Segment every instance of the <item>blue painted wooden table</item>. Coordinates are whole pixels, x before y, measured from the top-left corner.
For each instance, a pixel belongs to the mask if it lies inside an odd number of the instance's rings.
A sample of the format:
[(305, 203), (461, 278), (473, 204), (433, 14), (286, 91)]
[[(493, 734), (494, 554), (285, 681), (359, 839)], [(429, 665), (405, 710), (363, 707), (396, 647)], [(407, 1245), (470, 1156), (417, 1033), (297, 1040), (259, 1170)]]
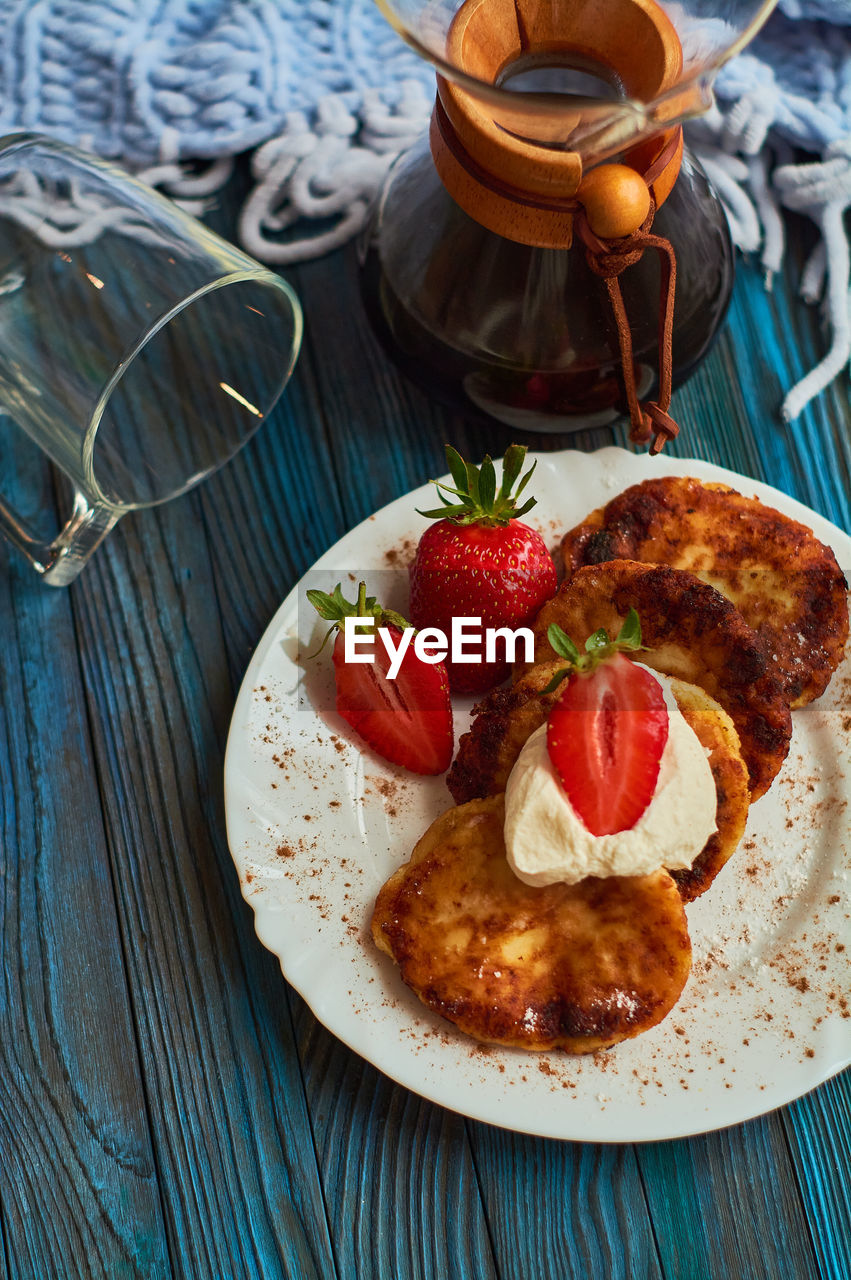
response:
[[(441, 471), (445, 439), (473, 457), (504, 451), (509, 432), (454, 418), (397, 376), (362, 323), (351, 253), (340, 253), (292, 272), (306, 310), (306, 340), (294, 379), (278, 409), (243, 453), (201, 489), (162, 508), (125, 519), (70, 590), (43, 589), (13, 551), (0, 547), (0, 907), (0, 1276), (22, 1280), (80, 1277), (325, 1277), (566, 1279), (800, 1280), (851, 1275), (851, 1079), (839, 1076), (785, 1109), (736, 1128), (686, 1140), (631, 1146), (562, 1143), (516, 1135), (443, 1111), (398, 1087), (333, 1039), (282, 979), (277, 961), (258, 944), (226, 845), (222, 790), (223, 752), (234, 698), (248, 660), (276, 606), (315, 557), (371, 511)], [(685, 431), (671, 452), (715, 462), (774, 484), (851, 531), (851, 415), (844, 377), (789, 429), (777, 422), (780, 395), (821, 350), (818, 319), (795, 302), (788, 279), (767, 295), (756, 268), (743, 264), (727, 326), (709, 360), (675, 397), (674, 410)], [(63, 497), (55, 476), (14, 433), (0, 433), (2, 484), (32, 511), (53, 510)], [(529, 438), (535, 448), (591, 448), (626, 440), (618, 427), (572, 437)]]

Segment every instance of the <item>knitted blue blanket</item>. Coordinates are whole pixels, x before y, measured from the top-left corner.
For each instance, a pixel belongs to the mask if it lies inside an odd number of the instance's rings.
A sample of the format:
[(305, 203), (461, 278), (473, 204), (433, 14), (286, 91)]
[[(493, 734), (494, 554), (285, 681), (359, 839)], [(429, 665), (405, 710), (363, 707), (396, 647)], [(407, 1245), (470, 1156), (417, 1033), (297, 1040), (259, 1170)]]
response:
[[(239, 238), (254, 256), (281, 265), (336, 247), (357, 230), (391, 159), (423, 129), (433, 96), (434, 74), (393, 33), (370, 0), (0, 0), (0, 128), (38, 130), (117, 159), (197, 210), (228, 174), (230, 156), (252, 149), (255, 186), (240, 219)], [(842, 214), (851, 201), (851, 0), (781, 0), (779, 9), (749, 48), (723, 69), (716, 84), (717, 108), (691, 129), (691, 140), (725, 200), (735, 240), (745, 251), (761, 250), (768, 278), (784, 254), (781, 205), (808, 213), (822, 228), (822, 241), (805, 273), (801, 292), (812, 301), (824, 292), (833, 345), (821, 365), (787, 397), (783, 413), (790, 419), (847, 364), (851, 350), (848, 304), (849, 260)], [(213, 161), (207, 171), (187, 176), (178, 163), (191, 158)], [(792, 146), (813, 153), (809, 164), (792, 159)]]

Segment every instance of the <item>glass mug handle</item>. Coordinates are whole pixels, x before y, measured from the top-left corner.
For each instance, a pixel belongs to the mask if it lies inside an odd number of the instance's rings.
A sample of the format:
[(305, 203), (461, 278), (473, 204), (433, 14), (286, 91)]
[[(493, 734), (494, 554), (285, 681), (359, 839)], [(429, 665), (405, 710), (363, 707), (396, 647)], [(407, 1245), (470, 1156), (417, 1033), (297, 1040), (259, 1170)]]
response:
[(45, 583), (55, 586), (64, 586), (74, 579), (98, 544), (115, 525), (123, 513), (121, 509), (102, 502), (91, 502), (77, 489), (70, 518), (55, 538), (48, 542), (39, 537), (6, 500), (0, 494), (0, 532), (25, 555)]

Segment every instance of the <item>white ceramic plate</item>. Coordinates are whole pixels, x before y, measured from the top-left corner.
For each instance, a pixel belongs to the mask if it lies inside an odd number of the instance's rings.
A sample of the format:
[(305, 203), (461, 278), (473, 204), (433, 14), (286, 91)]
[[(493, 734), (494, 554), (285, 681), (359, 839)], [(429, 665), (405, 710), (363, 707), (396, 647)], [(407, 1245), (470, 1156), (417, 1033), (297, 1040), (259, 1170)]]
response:
[[(415, 509), (433, 505), (433, 492), (426, 486), (376, 513), (327, 552), (283, 602), (256, 651), (237, 699), (227, 749), (225, 780), (228, 838), (245, 897), (255, 912), (257, 936), (279, 958), (283, 972), (329, 1030), (386, 1074), (428, 1099), (482, 1121), (548, 1137), (609, 1142), (677, 1138), (737, 1123), (791, 1101), (841, 1069), (851, 1058), (848, 980), (851, 757), (847, 719), (851, 696), (851, 660), (847, 660), (822, 699), (795, 714), (791, 754), (770, 792), (752, 807), (744, 843), (709, 892), (687, 909), (694, 950), (693, 971), (679, 1004), (659, 1027), (608, 1052), (583, 1057), (483, 1048), (425, 1009), (399, 980), (395, 965), (372, 944), (368, 925), (375, 895), (435, 816), (452, 803), (443, 780), (409, 776), (358, 748), (335, 710), (330, 657), (304, 661), (325, 630), (304, 596), (308, 586), (354, 585), (361, 575), (385, 604), (405, 602), (407, 562), (425, 523)], [(663, 472), (726, 482), (805, 523), (833, 547), (844, 570), (851, 567), (851, 538), (777, 490), (705, 463), (634, 455), (611, 447), (592, 454), (569, 452), (539, 455), (534, 485), (538, 503), (528, 518), (555, 547), (559, 534), (628, 485)], [(466, 727), (469, 704), (457, 705), (457, 733)]]

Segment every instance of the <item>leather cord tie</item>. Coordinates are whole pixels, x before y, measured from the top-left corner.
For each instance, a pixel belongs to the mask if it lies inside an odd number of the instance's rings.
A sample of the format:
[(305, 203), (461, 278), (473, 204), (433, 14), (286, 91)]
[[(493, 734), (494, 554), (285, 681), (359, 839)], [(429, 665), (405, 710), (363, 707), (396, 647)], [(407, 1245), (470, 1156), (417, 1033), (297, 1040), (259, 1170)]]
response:
[[(630, 441), (643, 444), (652, 439), (650, 455), (658, 454), (668, 440), (674, 439), (679, 431), (678, 425), (668, 413), (672, 390), (672, 347), (676, 265), (675, 252), (669, 240), (650, 233), (655, 213), (655, 205), (651, 197), (650, 211), (643, 224), (633, 235), (615, 240), (603, 240), (590, 229), (584, 209), (578, 206), (573, 226), (585, 246), (586, 259), (591, 270), (605, 281), (617, 329), (624, 385), (630, 417)], [(657, 401), (639, 402), (636, 388), (631, 331), (619, 281), (622, 272), (639, 261), (645, 250), (652, 248), (658, 252), (660, 260), (659, 351), (659, 384)]]

